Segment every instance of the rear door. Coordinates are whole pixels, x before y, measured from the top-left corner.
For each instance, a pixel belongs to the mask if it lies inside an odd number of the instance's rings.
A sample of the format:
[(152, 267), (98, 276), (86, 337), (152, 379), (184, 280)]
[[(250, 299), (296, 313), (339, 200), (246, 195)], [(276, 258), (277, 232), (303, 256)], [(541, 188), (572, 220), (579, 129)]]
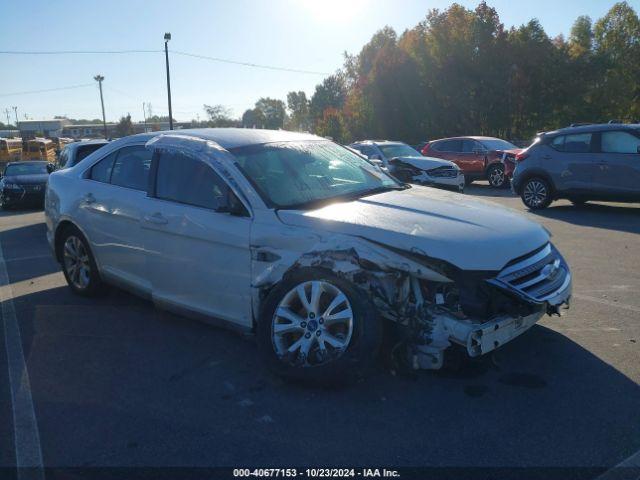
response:
[(150, 291), (150, 286), (146, 270), (144, 248), (141, 233), (142, 204), (147, 195), (149, 172), (152, 154), (142, 144), (123, 147), (111, 153), (92, 166), (85, 181), (83, 195), (80, 201), (81, 224), (91, 243), (92, 248), (100, 264), (102, 272), (108, 276), (132, 286), (144, 292)]
[(552, 176), (555, 186), (560, 190), (578, 193), (587, 193), (593, 191), (596, 187), (594, 180), (597, 172), (600, 168), (600, 156), (597, 152), (595, 137), (593, 133), (577, 133), (558, 136), (552, 139), (546, 152), (541, 159), (543, 166)]
[(600, 161), (595, 183), (604, 196), (608, 194), (625, 196), (640, 196), (640, 133), (628, 131), (606, 131), (600, 133)]

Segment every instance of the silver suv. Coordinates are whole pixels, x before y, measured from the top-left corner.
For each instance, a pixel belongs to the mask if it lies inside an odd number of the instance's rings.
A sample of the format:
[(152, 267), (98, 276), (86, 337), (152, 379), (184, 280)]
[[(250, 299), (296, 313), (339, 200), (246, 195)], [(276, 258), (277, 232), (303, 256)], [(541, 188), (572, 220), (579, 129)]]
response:
[(553, 200), (565, 198), (578, 205), (590, 200), (626, 202), (640, 201), (640, 124), (595, 124), (565, 128), (555, 131), (539, 134), (531, 146), (516, 156), (517, 164), (513, 175), (512, 190), (521, 197), (526, 206), (532, 209), (545, 209)]

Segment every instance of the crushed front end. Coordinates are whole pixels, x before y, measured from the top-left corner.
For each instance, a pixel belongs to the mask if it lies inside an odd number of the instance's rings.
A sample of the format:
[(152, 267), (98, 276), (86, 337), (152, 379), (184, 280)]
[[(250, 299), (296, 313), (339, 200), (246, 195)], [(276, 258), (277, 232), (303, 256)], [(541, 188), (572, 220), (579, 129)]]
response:
[(445, 265), (441, 273), (451, 279), (451, 283), (435, 282), (409, 275), (407, 287), (398, 289), (400, 296), (405, 291), (404, 308), (397, 310), (398, 315), (394, 320), (402, 327), (408, 360), (413, 369), (438, 369), (443, 365), (444, 351), (453, 344), (461, 345), (472, 358), (492, 351), (519, 336), (535, 324), (544, 314), (559, 315), (562, 308), (568, 308), (572, 285), (571, 273), (567, 264), (560, 253), (548, 242), (543, 247), (511, 261), (499, 272), (465, 272)]

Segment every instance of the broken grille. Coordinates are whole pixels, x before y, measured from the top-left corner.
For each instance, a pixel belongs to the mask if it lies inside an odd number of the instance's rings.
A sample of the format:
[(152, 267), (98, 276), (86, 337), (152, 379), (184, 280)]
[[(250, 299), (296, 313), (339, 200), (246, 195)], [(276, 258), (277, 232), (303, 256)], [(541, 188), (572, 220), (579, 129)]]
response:
[(525, 295), (537, 301), (545, 301), (565, 286), (569, 279), (569, 272), (566, 264), (560, 255), (551, 244), (546, 244), (544, 247), (511, 262), (501, 271), (496, 280)]
[(451, 167), (438, 167), (428, 171), (428, 174), (433, 177), (437, 177), (452, 178), (457, 177), (458, 173), (458, 169)]

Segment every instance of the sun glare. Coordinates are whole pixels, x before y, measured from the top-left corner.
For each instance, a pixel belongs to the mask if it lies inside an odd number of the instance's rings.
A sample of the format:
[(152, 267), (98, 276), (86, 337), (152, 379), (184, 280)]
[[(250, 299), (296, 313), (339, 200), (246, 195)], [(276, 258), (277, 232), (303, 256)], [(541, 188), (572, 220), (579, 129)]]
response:
[(354, 16), (364, 11), (370, 0), (294, 0), (295, 4), (302, 5), (316, 20), (323, 21), (328, 21), (341, 22), (353, 20)]

